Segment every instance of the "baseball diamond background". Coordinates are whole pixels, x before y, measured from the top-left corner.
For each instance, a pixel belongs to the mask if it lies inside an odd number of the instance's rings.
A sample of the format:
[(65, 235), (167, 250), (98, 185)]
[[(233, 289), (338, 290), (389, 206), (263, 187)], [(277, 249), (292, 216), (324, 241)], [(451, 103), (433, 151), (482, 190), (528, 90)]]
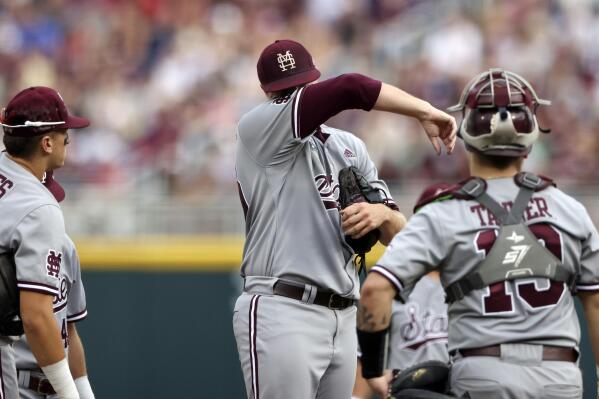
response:
[[(244, 387), (236, 350), (231, 321), (234, 302), (241, 289), (241, 281), (236, 270), (240, 260), (242, 238), (228, 237), (149, 238), (110, 245), (111, 241), (97, 240), (80, 240), (78, 244), (84, 270), (83, 277), (87, 292), (89, 317), (77, 326), (85, 344), (90, 376), (97, 397), (117, 399), (156, 398), (244, 398)], [(586, 326), (583, 319), (582, 367), (585, 381), (585, 399), (595, 398), (596, 389), (593, 355), (586, 336)], [(370, 260), (377, 259), (382, 248), (377, 247)]]

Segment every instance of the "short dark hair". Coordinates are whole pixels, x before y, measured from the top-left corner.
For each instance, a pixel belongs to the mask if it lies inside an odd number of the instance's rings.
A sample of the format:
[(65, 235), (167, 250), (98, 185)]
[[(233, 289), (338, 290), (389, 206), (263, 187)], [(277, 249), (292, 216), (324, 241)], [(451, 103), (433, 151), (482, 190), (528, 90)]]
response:
[(503, 170), (516, 164), (521, 161), (522, 157), (503, 156), (495, 155), (490, 155), (478, 152), (473, 152), (474, 155), (482, 165), (493, 167), (497, 169)]
[(31, 137), (11, 136), (4, 134), (3, 139), (3, 143), (8, 154), (20, 158), (30, 158), (35, 152), (39, 145), (40, 140), (45, 135), (41, 134), (36, 136)]
[(55, 134), (65, 134), (65, 146), (68, 142), (68, 129), (55, 129), (48, 131), (40, 131), (37, 135), (31, 136), (15, 136), (6, 134), (6, 127), (5, 129), (5, 133), (3, 137), (3, 142), (7, 153), (12, 156), (27, 159), (31, 158), (35, 153), (40, 142), (43, 137), (48, 136), (55, 138)]

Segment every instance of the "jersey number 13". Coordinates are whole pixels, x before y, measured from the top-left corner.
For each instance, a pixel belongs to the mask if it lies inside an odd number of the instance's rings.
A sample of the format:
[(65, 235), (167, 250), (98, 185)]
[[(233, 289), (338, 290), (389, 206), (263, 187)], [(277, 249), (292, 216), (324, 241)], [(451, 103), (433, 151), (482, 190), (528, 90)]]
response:
[[(514, 306), (513, 302), (515, 294), (521, 300), (525, 301), (531, 308), (539, 308), (553, 306), (558, 303), (565, 289), (565, 283), (549, 280), (550, 284), (548, 288), (541, 290), (537, 288), (535, 282), (529, 281), (515, 282), (516, 291), (515, 293), (508, 291), (509, 287), (506, 281), (500, 282), (493, 284), (488, 287), (488, 292), (483, 298), (483, 310), (485, 314), (501, 313), (513, 311)], [(558, 231), (554, 229), (550, 224), (543, 223), (528, 226), (531, 231), (548, 250), (561, 261), (563, 262), (561, 237)], [(486, 230), (480, 232), (477, 236), (475, 241), (478, 251), (483, 252), (486, 256), (491, 249), (496, 238), (496, 230)]]

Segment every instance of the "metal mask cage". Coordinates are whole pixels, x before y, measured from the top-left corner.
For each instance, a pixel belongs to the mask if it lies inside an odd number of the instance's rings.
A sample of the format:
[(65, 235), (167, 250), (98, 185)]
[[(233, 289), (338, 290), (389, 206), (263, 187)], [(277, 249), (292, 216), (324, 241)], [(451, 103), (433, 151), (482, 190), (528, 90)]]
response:
[[(456, 112), (464, 109), (474, 88), (477, 88), (476, 97), (477, 103), (476, 108), (490, 108), (497, 107), (496, 103), (495, 86), (498, 81), (505, 81), (509, 102), (508, 106), (516, 106), (527, 105), (525, 101), (519, 102), (513, 102), (512, 98), (514, 94), (520, 94), (524, 100), (530, 92), (530, 94), (534, 109), (539, 105), (543, 105), (547, 106), (551, 104), (551, 101), (539, 98), (536, 92), (529, 82), (518, 74), (498, 68), (492, 68), (487, 71), (481, 73), (473, 78), (465, 87), (457, 104), (446, 109), (450, 112)], [(489, 104), (479, 104), (478, 99), (482, 96), (490, 96), (491, 100)], [(513, 93), (514, 87), (518, 92)], [(482, 83), (481, 87), (476, 87)], [(490, 94), (487, 94), (490, 90)]]

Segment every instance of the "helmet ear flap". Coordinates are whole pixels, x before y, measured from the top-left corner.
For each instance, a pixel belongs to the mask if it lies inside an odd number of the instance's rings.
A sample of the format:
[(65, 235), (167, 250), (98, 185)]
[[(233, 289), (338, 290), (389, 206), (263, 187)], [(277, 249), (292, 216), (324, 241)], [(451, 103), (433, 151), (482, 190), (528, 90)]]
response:
[[(541, 127), (539, 123), (537, 118), (537, 125), (541, 133), (548, 134), (552, 132), (551, 128), (545, 128)], [(535, 104), (533, 111), (533, 114), (535, 117), (536, 120), (536, 113), (538, 108), (540, 104)]]

